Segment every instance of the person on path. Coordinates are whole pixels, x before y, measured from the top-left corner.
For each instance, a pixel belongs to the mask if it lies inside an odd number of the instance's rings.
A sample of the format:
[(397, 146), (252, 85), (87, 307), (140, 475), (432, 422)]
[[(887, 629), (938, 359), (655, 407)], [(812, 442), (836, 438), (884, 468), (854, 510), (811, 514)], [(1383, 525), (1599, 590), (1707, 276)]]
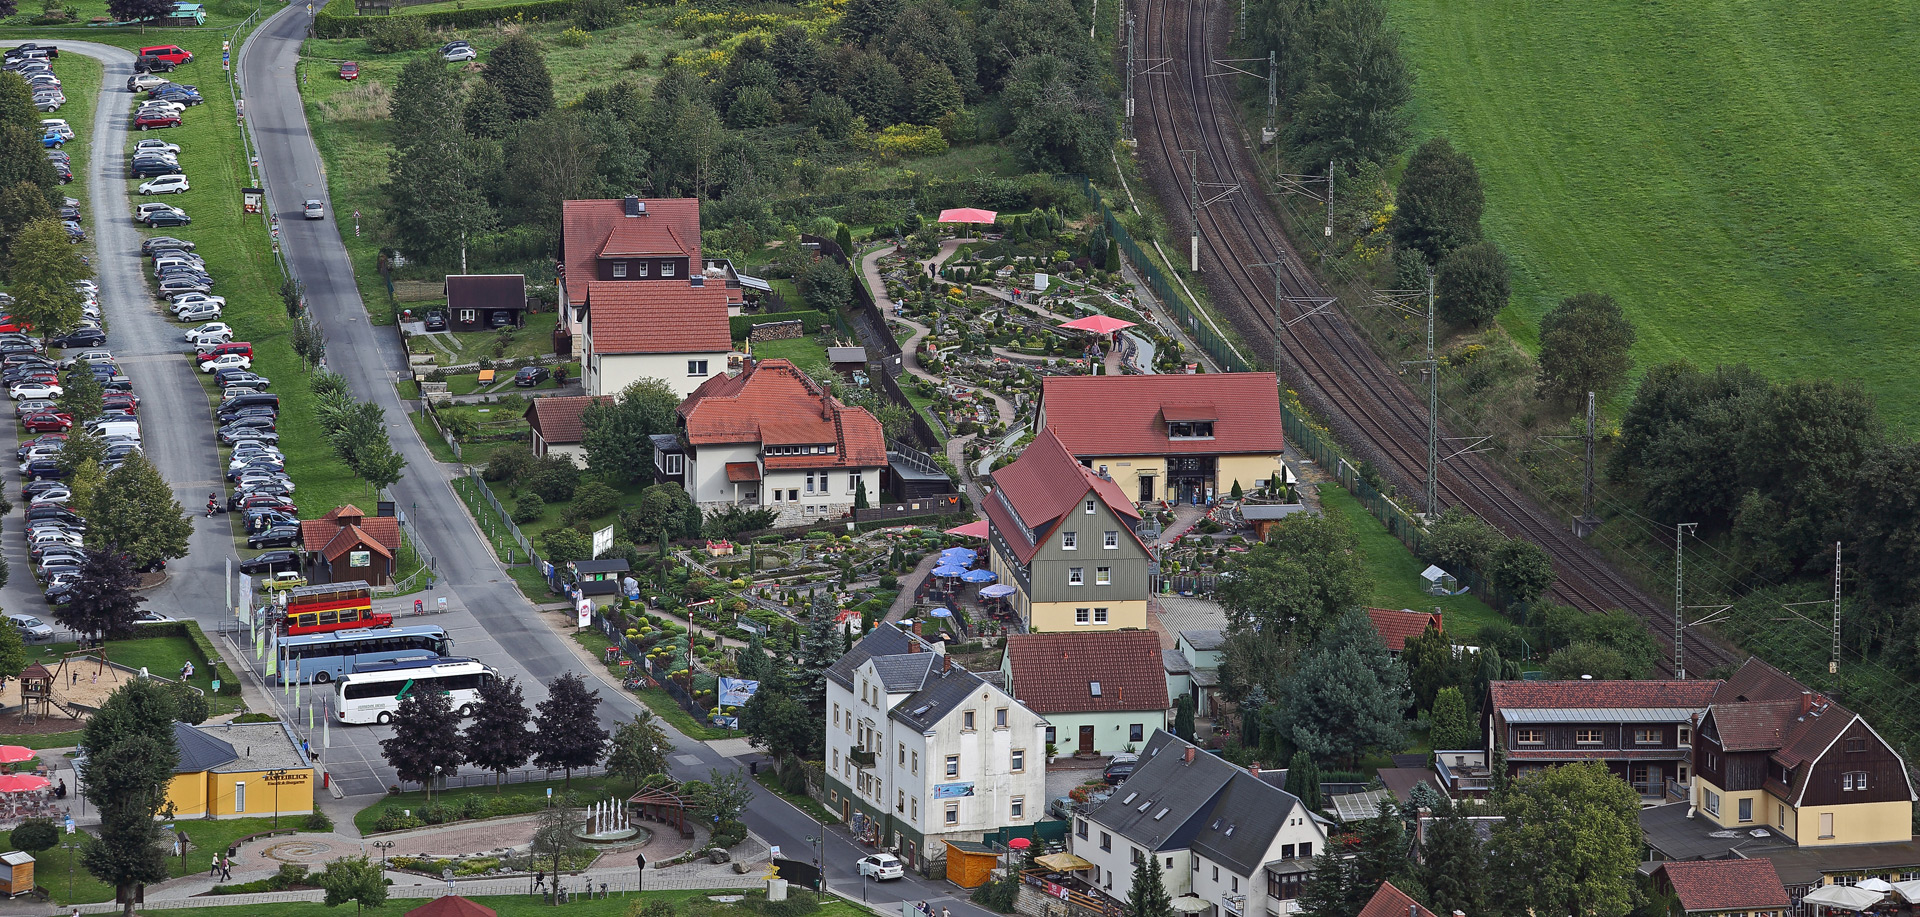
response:
[(231, 872), (232, 866), (231, 855), (229, 854), (223, 857), (221, 869), (222, 873), (222, 879), (231, 879)]
[(545, 877), (544, 870), (537, 870), (536, 875), (536, 883), (535, 888), (543, 890), (545, 886)]
[(218, 878), (220, 867), (220, 858), (216, 854), (212, 859), (210, 866), (209, 878)]

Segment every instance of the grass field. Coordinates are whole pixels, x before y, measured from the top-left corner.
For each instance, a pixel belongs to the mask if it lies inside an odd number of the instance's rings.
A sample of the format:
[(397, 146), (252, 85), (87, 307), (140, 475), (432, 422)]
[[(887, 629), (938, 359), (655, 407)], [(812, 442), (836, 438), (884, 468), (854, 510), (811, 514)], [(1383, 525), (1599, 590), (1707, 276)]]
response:
[[(185, 857), (170, 856), (166, 858), (169, 874), (175, 878), (205, 872), (216, 852), (224, 852), (237, 838), (274, 829), (276, 818), (268, 817), (225, 820), (183, 819), (168, 824), (187, 833), (191, 840), (191, 847)], [(107, 901), (113, 898), (113, 887), (91, 876), (73, 855), (79, 851), (56, 846), (36, 854), (36, 883), (50, 890), (54, 902), (61, 905)], [(264, 913), (256, 908), (244, 909), (173, 911), (167, 913), (218, 913), (226, 917)], [(303, 828), (306, 815), (277, 818), (279, 829)], [(0, 834), (0, 850), (12, 850), (10, 840)]]
[(1405, 0), (1390, 5), (1416, 73), (1416, 119), (1421, 135), (1444, 134), (1475, 157), (1487, 189), (1486, 229), (1514, 257), (1514, 298), (1502, 321), (1531, 347), (1541, 315), (1565, 295), (1593, 289), (1615, 295), (1639, 327), (1639, 365), (1685, 357), (1699, 364), (1745, 361), (1772, 375), (1854, 379), (1877, 395), (1889, 418), (1910, 423), (1920, 417), (1920, 380), (1907, 363), (1920, 338), (1911, 304), (1920, 297), (1920, 230), (1907, 215), (1920, 203), (1920, 187), (1910, 179), (1920, 161), (1920, 91), (1914, 90), (1910, 62), (1920, 47), (1920, 1), (1896, 0), (1889, 5), (1823, 7), (1769, 0), (1738, 5), (1610, 1), (1574, 4)]
[(1426, 567), (1344, 488), (1332, 483), (1317, 488), (1326, 513), (1344, 518), (1356, 536), (1374, 582), (1373, 604), (1377, 607), (1412, 609), (1418, 611), (1441, 610), (1447, 633), (1459, 639), (1471, 640), (1487, 622), (1505, 620), (1499, 613), (1471, 595), (1438, 597), (1425, 594), (1419, 574)]

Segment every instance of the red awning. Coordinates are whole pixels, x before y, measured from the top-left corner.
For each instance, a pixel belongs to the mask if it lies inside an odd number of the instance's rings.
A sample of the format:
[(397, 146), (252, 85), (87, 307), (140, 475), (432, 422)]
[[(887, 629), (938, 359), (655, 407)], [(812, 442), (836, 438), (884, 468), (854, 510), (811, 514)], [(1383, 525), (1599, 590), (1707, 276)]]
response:
[(1135, 323), (1102, 314), (1096, 314), (1062, 324), (1059, 328), (1097, 333), (1110, 333), (1135, 326)]
[(937, 222), (948, 223), (961, 223), (992, 224), (997, 220), (997, 212), (976, 208), (956, 208), (941, 211)]
[(728, 481), (738, 483), (759, 481), (761, 477), (758, 465), (752, 462), (738, 462), (725, 465)]
[(946, 530), (944, 533), (963, 537), (986, 538), (989, 532), (989, 523), (985, 520), (979, 520)]
[(1162, 406), (1162, 414), (1165, 421), (1172, 422), (1208, 421), (1218, 420), (1218, 410), (1210, 403), (1186, 403), (1182, 404), (1167, 404)]

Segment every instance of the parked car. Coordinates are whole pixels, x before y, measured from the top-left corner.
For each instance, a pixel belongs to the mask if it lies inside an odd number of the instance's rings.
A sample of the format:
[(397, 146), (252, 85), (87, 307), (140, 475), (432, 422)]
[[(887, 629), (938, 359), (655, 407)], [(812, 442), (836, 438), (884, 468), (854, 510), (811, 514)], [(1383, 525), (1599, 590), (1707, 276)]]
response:
[(133, 124), (138, 130), (145, 131), (156, 128), (169, 128), (181, 126), (181, 118), (176, 114), (150, 113), (137, 116)]
[(50, 339), (49, 343), (53, 346), (64, 348), (94, 346), (105, 343), (106, 335), (101, 329), (94, 327), (83, 327), (54, 338)]
[(549, 378), (552, 374), (546, 368), (539, 366), (525, 366), (517, 370), (513, 378), (514, 385), (521, 387), (532, 387)]
[(238, 568), (240, 572), (250, 575), (272, 572), (280, 568), (295, 567), (299, 566), (299, 554), (290, 550), (277, 550), (267, 552), (239, 563)]
[(155, 256), (161, 252), (172, 250), (191, 252), (195, 249), (196, 243), (168, 236), (157, 236), (148, 238), (142, 242), (142, 255)]
[(163, 226), (182, 226), (191, 224), (191, 218), (182, 211), (174, 209), (152, 213), (142, 220), (150, 229)]
[(889, 853), (877, 853), (858, 860), (858, 873), (863, 877), (870, 877), (876, 880), (900, 879), (904, 877), (904, 868), (900, 859)]
[(300, 527), (293, 525), (281, 525), (272, 527), (248, 536), (247, 547), (256, 549), (272, 547), (281, 548), (288, 548), (300, 542)]
[(233, 333), (232, 327), (223, 322), (209, 322), (187, 331), (184, 339), (190, 343), (206, 336), (215, 335), (225, 335), (226, 339), (230, 340)]
[(164, 84), (169, 81), (150, 72), (138, 72), (127, 79), (127, 87), (129, 92), (143, 92)]
[(72, 354), (57, 362), (58, 367), (64, 369), (73, 367), (81, 363), (92, 363), (113, 362), (114, 358), (111, 351), (100, 349), (89, 349)]
[(181, 193), (191, 190), (188, 179), (182, 174), (170, 174), (156, 177), (140, 185), (137, 192), (143, 195)]
[(460, 46), (443, 53), (444, 60), (448, 62), (463, 62), (475, 60), (478, 56), (474, 49), (469, 46)]
[(137, 140), (133, 151), (137, 155), (143, 153), (156, 153), (169, 155), (178, 157), (182, 149), (178, 144), (155, 138)]
[(22, 424), (27, 431), (36, 433), (47, 432), (64, 432), (71, 428), (73, 424), (72, 416), (64, 413), (48, 411), (43, 411), (28, 416), (22, 419)]
[(339, 68), (339, 75), (344, 80), (350, 81), (357, 80), (359, 73), (359, 66), (357, 62), (351, 61), (346, 61), (341, 64)]
[(210, 305), (223, 308), (227, 301), (222, 297), (206, 293), (181, 293), (170, 298), (169, 310), (177, 314), (184, 311), (190, 307), (198, 305)]
[(444, 311), (436, 309), (427, 312), (422, 320), (426, 331), (442, 331), (447, 329), (446, 315)]
[(188, 63), (194, 59), (194, 55), (176, 45), (142, 47), (138, 53), (142, 57), (153, 57), (177, 65)]
[(1103, 772), (1103, 779), (1109, 786), (1122, 784), (1137, 768), (1139, 764), (1138, 756), (1134, 754), (1116, 754)]
[(251, 361), (249, 357), (239, 354), (225, 354), (214, 359), (201, 363), (200, 368), (202, 372), (211, 373), (224, 368), (233, 368), (250, 369)]
[(26, 382), (12, 387), (9, 393), (14, 400), (21, 400), (27, 398), (56, 398), (63, 393), (63, 389), (60, 385), (44, 382)]
[(148, 178), (163, 175), (178, 174), (182, 171), (179, 165), (170, 157), (154, 155), (142, 155), (134, 158), (130, 165), (129, 178)]
[(43, 133), (51, 132), (60, 136), (63, 141), (69, 141), (75, 139), (76, 133), (69, 123), (63, 119), (54, 118), (41, 120), (41, 128)]
[(152, 55), (141, 55), (136, 61), (134, 66), (136, 71), (142, 73), (160, 73), (173, 71), (177, 65), (171, 61)]
[(53, 628), (33, 615), (21, 614), (9, 614), (6, 619), (16, 630), (20, 631), (22, 638), (30, 640), (42, 640), (51, 639), (54, 634)]
[(221, 306), (211, 303), (197, 303), (177, 311), (176, 316), (177, 320), (185, 322), (196, 322), (220, 318), (222, 311)]

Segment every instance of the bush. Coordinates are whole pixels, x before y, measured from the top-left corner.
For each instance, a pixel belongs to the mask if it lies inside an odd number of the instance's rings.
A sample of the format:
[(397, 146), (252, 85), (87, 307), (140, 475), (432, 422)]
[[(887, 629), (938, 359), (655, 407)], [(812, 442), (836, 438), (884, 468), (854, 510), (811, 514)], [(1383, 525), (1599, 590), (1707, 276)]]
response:
[(625, 64), (625, 68), (631, 70), (643, 70), (651, 68), (651, 58), (646, 51), (640, 50), (633, 53)]
[(404, 830), (422, 827), (427, 823), (418, 816), (407, 815), (402, 808), (388, 808), (381, 813), (374, 823), (374, 832), (387, 832)]
[(313, 832), (332, 832), (335, 826), (331, 818), (324, 813), (316, 811), (308, 815), (304, 822), (304, 829)]
[[(590, 43), (591, 39), (590, 33), (577, 27), (573, 27), (564, 31), (558, 38), (559, 43), (565, 46), (575, 48), (584, 48)], [(500, 343), (503, 351), (505, 343), (503, 339)]]
[(393, 16), (369, 25), (367, 44), (369, 50), (381, 54), (399, 53), (424, 48), (432, 41), (426, 24), (421, 17)]
[(502, 446), (491, 457), (482, 475), (485, 480), (493, 482), (517, 482), (524, 476), (535, 462), (536, 458), (529, 446), (519, 445)]
[(612, 512), (617, 508), (619, 493), (607, 484), (597, 481), (579, 486), (575, 492), (573, 508), (579, 518), (588, 519), (605, 515)]
[(737, 820), (722, 821), (716, 825), (712, 834), (709, 846), (729, 849), (743, 842), (746, 836), (746, 826)]
[(528, 488), (548, 502), (562, 502), (571, 500), (579, 483), (579, 468), (566, 456), (550, 454), (536, 459), (525, 469), (524, 478)]
[(530, 523), (540, 518), (547, 502), (537, 493), (525, 493), (517, 501), (512, 512), (511, 517), (515, 523), (522, 524)]
[(51, 819), (38, 818), (25, 821), (10, 832), (9, 841), (14, 849), (36, 854), (55, 846), (59, 840), (59, 833)]

